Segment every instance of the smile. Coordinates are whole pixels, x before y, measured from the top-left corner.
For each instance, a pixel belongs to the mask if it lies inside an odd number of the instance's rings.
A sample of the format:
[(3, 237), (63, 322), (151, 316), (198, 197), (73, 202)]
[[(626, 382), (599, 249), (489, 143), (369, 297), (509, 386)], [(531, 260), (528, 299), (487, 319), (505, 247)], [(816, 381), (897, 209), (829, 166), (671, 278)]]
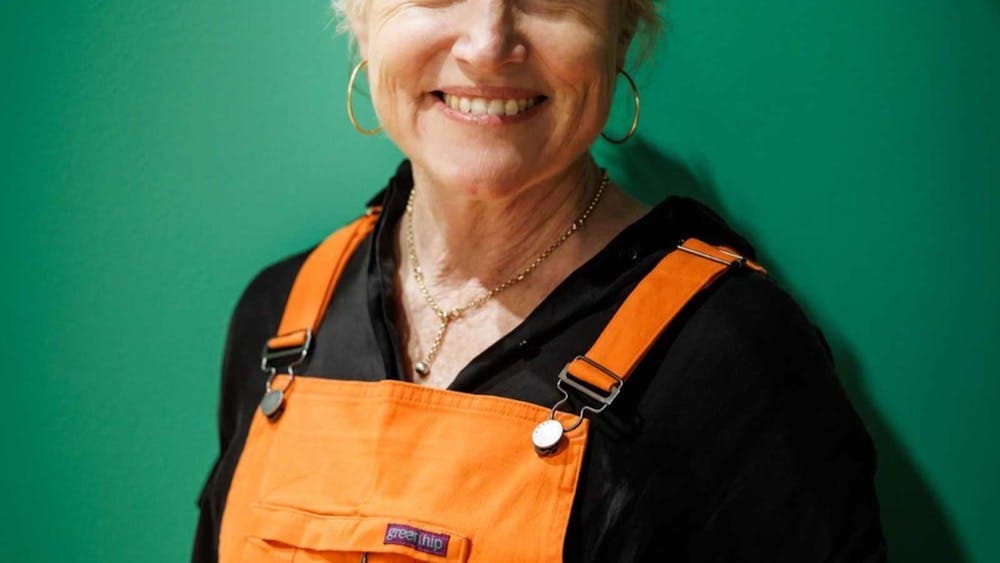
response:
[(436, 91), (432, 94), (452, 111), (471, 117), (493, 117), (508, 118), (527, 114), (534, 108), (544, 103), (547, 98), (543, 96), (509, 97), (484, 97), (460, 95)]

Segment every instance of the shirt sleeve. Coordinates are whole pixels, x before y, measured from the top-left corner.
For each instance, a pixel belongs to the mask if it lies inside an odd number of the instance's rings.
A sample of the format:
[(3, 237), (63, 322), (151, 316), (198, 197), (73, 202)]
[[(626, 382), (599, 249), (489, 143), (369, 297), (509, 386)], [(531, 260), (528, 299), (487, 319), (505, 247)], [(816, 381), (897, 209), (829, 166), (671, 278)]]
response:
[(285, 304), (296, 274), (310, 251), (306, 251), (287, 258), (266, 268), (256, 275), (243, 292), (236, 305), (230, 319), (223, 353), (217, 418), (219, 451), (197, 498), (199, 513), (190, 560), (195, 563), (213, 563), (217, 561), (219, 533), (224, 505), (233, 472), (238, 461), (254, 411), (264, 389), (264, 380), (259, 363), (263, 344), (277, 329)]
[(690, 548), (692, 562), (745, 561), (792, 562), (881, 562), (887, 559), (874, 483), (876, 459), (873, 444), (838, 380), (826, 340), (791, 298), (769, 280), (759, 277), (734, 281), (707, 314), (716, 316), (714, 341), (710, 351), (716, 375), (703, 375), (713, 399), (703, 394), (704, 405), (721, 407), (718, 416), (725, 420), (699, 439), (702, 445), (695, 457), (694, 467), (714, 467), (693, 476), (703, 504), (693, 525)]
[(237, 319), (240, 306), (238, 305), (231, 318), (224, 348), (220, 396), (217, 416), (219, 451), (197, 498), (199, 513), (192, 550), (191, 561), (195, 563), (214, 563), (217, 559), (218, 526), (221, 519), (221, 515), (216, 504), (210, 497), (224, 454), (229, 448), (235, 429), (236, 419), (231, 399), (234, 395), (232, 388), (234, 383), (230, 366), (234, 363), (236, 348), (233, 341), (237, 334)]
[(886, 555), (874, 485), (875, 454), (870, 440), (861, 423), (843, 400), (824, 396), (828, 390), (800, 383), (774, 390), (764, 409), (748, 419), (737, 440), (733, 440), (724, 461), (726, 469), (720, 473), (692, 541), (693, 561), (784, 561), (869, 562), (885, 561)]

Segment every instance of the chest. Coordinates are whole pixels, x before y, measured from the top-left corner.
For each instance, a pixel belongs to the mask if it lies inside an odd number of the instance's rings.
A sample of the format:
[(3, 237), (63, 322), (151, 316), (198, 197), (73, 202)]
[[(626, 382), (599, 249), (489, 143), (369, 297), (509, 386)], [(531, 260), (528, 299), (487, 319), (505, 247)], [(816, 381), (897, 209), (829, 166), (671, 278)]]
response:
[[(399, 348), (403, 353), (402, 363), (408, 379), (425, 386), (443, 389), (449, 387), (463, 369), (497, 343), (515, 330), (547, 296), (560, 281), (543, 275), (496, 295), (477, 306), (468, 309), (458, 317), (443, 323), (419, 287), (410, 277), (397, 273), (396, 284), (401, 290), (392, 307), (398, 330)], [(440, 295), (434, 299), (440, 309), (447, 310), (471, 302), (486, 292), (482, 287), (472, 287), (460, 292)], [(424, 376), (418, 375), (414, 365), (423, 361), (431, 370)]]

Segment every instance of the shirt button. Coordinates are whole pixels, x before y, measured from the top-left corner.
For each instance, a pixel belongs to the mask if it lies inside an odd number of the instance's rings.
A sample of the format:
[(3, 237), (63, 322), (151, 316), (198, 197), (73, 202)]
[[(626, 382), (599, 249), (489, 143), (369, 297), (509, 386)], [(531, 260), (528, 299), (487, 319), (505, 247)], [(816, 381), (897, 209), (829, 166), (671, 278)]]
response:
[(526, 339), (518, 342), (517, 347), (520, 353), (522, 358), (527, 359), (531, 359), (537, 356), (539, 351), (537, 347), (532, 344), (533, 343)]
[(620, 251), (620, 255), (623, 259), (628, 261), (633, 262), (637, 260), (639, 256), (639, 251), (635, 248), (627, 248)]

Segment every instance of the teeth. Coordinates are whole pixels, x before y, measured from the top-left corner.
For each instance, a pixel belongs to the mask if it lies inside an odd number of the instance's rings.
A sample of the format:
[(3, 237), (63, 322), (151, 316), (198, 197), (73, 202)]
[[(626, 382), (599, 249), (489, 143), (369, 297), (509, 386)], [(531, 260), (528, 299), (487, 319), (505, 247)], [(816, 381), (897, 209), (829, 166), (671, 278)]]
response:
[(448, 94), (444, 94), (444, 101), (450, 107), (459, 111), (476, 115), (501, 115), (512, 116), (531, 108), (535, 105), (535, 100), (531, 98), (515, 99), (500, 99), (470, 98)]

